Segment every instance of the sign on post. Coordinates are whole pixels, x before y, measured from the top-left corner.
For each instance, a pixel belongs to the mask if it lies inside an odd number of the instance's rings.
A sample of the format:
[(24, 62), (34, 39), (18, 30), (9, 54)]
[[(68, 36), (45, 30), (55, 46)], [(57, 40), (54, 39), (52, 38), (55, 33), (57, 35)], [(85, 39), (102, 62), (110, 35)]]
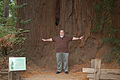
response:
[(21, 71), (26, 70), (26, 57), (9, 57), (9, 71)]

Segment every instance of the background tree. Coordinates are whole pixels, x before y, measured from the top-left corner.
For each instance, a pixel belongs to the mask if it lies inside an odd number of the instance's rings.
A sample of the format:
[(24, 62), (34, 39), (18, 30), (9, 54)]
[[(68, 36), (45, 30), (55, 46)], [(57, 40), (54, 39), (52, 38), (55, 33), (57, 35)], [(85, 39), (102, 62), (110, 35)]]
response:
[(7, 0), (4, 0), (4, 17), (6, 17), (6, 19), (9, 15), (9, 2), (11, 1)]
[[(16, 24), (18, 19), (17, 20), (16, 13), (16, 9), (22, 6), (16, 5), (16, 1), (14, 0), (13, 0), (9, 3), (8, 4), (8, 0), (0, 0), (0, 66), (2, 66), (2, 68), (8, 68), (8, 57), (13, 56), (23, 56), (24, 52), (22, 46), (26, 38), (24, 37), (23, 33), (28, 32), (28, 30), (24, 30), (20, 28), (16, 28)], [(9, 5), (9, 10), (8, 8)]]

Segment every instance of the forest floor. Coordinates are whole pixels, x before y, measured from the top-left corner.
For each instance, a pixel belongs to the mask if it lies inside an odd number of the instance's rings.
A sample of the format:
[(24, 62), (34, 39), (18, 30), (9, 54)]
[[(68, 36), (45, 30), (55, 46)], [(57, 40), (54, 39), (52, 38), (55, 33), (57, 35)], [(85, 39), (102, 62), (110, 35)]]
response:
[[(76, 65), (71, 67), (70, 68), (69, 74), (66, 74), (63, 72), (59, 74), (56, 74), (56, 70), (55, 67), (52, 69), (48, 68), (50, 67), (45, 68), (47, 67), (43, 68), (38, 68), (36, 67), (32, 68), (33, 70), (30, 69), (30, 66), (27, 71), (21, 73), (22, 75), (23, 80), (88, 80), (87, 77), (86, 73), (83, 73), (82, 70), (83, 66), (85, 68), (86, 67), (90, 67), (90, 65), (88, 64), (78, 64), (80, 65)], [(106, 68), (109, 69), (114, 68), (115, 70), (115, 67), (119, 69), (120, 69), (120, 66), (116, 65), (113, 66), (114, 63), (110, 64), (102, 64), (102, 68)]]
[[(46, 67), (39, 68), (41, 67), (39, 66), (37, 66), (33, 64), (30, 64), (33, 66), (29, 66), (28, 64), (27, 69), (28, 70), (20, 72), (20, 74), (22, 78), (22, 80), (89, 80), (86, 78), (86, 74), (82, 72), (82, 68), (88, 65), (84, 64), (82, 64), (73, 66), (69, 68), (69, 74), (65, 74), (64, 72), (59, 73), (61, 74), (56, 74), (56, 69), (55, 65), (52, 69), (50, 66)], [(8, 80), (8, 76), (6, 75), (0, 75), (0, 80)]]
[[(79, 64), (72, 66), (69, 67), (69, 74), (66, 74), (63, 72), (59, 74), (56, 74), (56, 66), (53, 67), (53, 68), (49, 66), (45, 67), (35, 66), (37, 65), (33, 64), (27, 66), (27, 70), (22, 72), (20, 72), (22, 79), (23, 80), (88, 80), (87, 77), (86, 73), (84, 73), (82, 72), (82, 68), (89, 67), (90, 67), (90, 64), (88, 63), (86, 64)], [(105, 70), (105, 68), (109, 69), (113, 68), (114, 69), (120, 69), (120, 65), (118, 65), (113, 62), (113, 63), (104, 64), (100, 65), (103, 66), (100, 68), (104, 68)], [(7, 76), (3, 75), (0, 75), (0, 80), (8, 80)]]
[(55, 72), (43, 72), (36, 75), (34, 75), (32, 76), (27, 78), (23, 78), (23, 80), (89, 80), (86, 78), (86, 74), (85, 74), (81, 72), (71, 73), (71, 72), (68, 74), (61, 73), (59, 74), (55, 74)]
[(61, 74), (56, 74), (56, 70), (54, 69), (55, 70), (51, 69), (53, 70), (45, 69), (39, 69), (32, 71), (27, 71), (22, 73), (23, 80), (89, 80), (86, 78), (86, 74), (82, 72), (81, 72), (80, 68), (81, 64), (80, 66), (78, 65), (70, 69), (69, 74), (65, 74), (64, 72), (59, 73)]

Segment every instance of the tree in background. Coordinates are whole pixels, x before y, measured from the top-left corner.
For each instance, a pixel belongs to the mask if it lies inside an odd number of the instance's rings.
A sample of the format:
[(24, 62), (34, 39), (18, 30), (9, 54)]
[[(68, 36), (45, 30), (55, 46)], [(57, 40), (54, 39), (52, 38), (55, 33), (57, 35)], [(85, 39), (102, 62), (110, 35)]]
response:
[(6, 0), (0, 0), (0, 60), (1, 58), (3, 59), (1, 63), (0, 64), (0, 65), (4, 67), (1, 68), (8, 68), (7, 63), (8, 57), (11, 56), (23, 56), (24, 52), (22, 46), (23, 45), (26, 38), (24, 37), (23, 33), (28, 32), (28, 30), (24, 30), (19, 28), (16, 28), (17, 21), (16, 12), (16, 11), (19, 6), (17, 5), (16, 4), (16, 0), (10, 0), (12, 1)]
[(9, 15), (9, 2), (11, 1), (7, 0), (4, 0), (4, 14), (3, 14), (6, 19)]

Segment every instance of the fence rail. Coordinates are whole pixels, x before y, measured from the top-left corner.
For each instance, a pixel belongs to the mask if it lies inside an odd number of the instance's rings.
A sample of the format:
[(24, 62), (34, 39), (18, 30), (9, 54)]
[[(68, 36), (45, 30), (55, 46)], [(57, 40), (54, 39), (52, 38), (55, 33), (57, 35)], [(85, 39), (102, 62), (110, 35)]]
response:
[(87, 73), (87, 78), (88, 76), (89, 80), (97, 80), (103, 79), (107, 80), (105, 79), (114, 80), (120, 80), (120, 69), (101, 69), (101, 60), (99, 59), (92, 59), (91, 62), (91, 68), (83, 68), (82, 71), (86, 73)]

